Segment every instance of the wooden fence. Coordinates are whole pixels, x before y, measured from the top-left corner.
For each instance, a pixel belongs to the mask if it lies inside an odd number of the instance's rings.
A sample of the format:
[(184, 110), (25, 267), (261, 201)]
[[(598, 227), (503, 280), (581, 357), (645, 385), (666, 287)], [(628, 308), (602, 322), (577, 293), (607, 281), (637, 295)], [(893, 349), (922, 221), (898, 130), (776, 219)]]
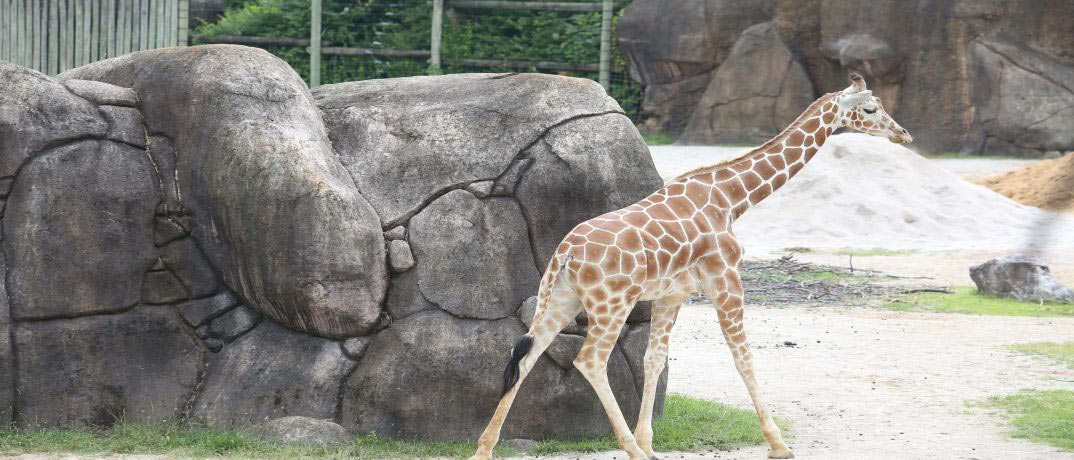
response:
[(0, 0), (0, 60), (5, 60), (52, 75), (89, 63), (134, 51), (187, 44), (189, 0)]

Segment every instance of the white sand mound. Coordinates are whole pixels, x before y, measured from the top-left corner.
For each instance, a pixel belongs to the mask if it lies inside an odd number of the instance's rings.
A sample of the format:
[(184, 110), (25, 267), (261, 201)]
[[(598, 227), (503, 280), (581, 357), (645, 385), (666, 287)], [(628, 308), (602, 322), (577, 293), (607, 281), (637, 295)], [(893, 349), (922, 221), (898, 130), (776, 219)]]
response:
[(906, 148), (883, 139), (861, 134), (845, 134), (832, 137), (803, 171), (772, 196), (745, 214), (735, 225), (735, 233), (749, 249), (771, 250), (794, 246), (821, 248), (902, 248), (926, 250), (1027, 250), (1034, 248), (1074, 247), (1074, 219), (1017, 203), (984, 187), (970, 183)]

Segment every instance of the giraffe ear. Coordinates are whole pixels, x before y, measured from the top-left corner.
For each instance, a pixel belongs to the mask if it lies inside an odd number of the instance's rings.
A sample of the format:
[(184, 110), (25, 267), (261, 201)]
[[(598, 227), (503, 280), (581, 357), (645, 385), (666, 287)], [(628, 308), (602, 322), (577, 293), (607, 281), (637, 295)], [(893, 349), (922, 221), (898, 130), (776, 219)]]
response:
[(850, 94), (847, 94), (840, 98), (839, 105), (844, 109), (849, 109), (871, 99), (872, 97), (872, 91), (866, 90)]
[(861, 92), (866, 90), (866, 84), (864, 79), (859, 73), (853, 72), (849, 75), (851, 85), (843, 91), (845, 94), (849, 94)]

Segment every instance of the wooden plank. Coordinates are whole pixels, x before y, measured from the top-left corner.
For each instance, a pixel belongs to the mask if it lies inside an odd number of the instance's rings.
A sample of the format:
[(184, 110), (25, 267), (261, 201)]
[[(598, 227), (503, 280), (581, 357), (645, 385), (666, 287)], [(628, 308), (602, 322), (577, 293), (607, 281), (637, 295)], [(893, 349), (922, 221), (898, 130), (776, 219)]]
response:
[(599, 71), (599, 64), (573, 64), (564, 62), (548, 61), (516, 61), (484, 59), (456, 59), (446, 61), (449, 65), (454, 65), (476, 67), (497, 67), (521, 69), (560, 70), (585, 71)]
[[(219, 35), (215, 36), (197, 35), (191, 35), (190, 38), (194, 41), (201, 43), (213, 43), (236, 44), (253, 46), (257, 47), (262, 46), (301, 46), (305, 47), (310, 46), (311, 42), (309, 39), (302, 39), (278, 37), (238, 36), (229, 36)], [(330, 45), (330, 42), (322, 42), (322, 45)]]
[(613, 10), (613, 0), (603, 0), (602, 5), (602, 18), (598, 81), (607, 91), (610, 87), (611, 41), (611, 29)]
[(90, 42), (90, 62), (94, 62), (100, 59), (100, 44), (101, 22), (101, 5), (99, 0), (95, 0), (91, 2), (91, 21), (90, 25), (91, 29)]
[(140, 22), (140, 0), (131, 0), (131, 14), (130, 18), (131, 30), (131, 35), (129, 43), (129, 51), (137, 51), (139, 48)]
[(41, 32), (40, 27), (40, 16), (39, 9), (41, 0), (30, 0), (30, 11), (28, 16), (29, 20), (29, 38), (28, 45), (31, 47), (28, 67), (39, 70), (41, 67), (40, 47), (44, 44), (44, 36)]
[(116, 54), (119, 55), (125, 54), (129, 48), (129, 23), (130, 13), (129, 8), (130, 4), (130, 0), (117, 0), (116, 15), (117, 13), (117, 39)]
[(102, 50), (100, 58), (105, 59), (115, 56), (114, 50), (115, 48), (115, 0), (102, 0), (104, 4), (101, 17), (101, 32)]
[(10, 11), (12, 5), (10, 1), (6, 0), (0, 0), (0, 59), (7, 61), (11, 61), (10, 50), (12, 43), (10, 25), (13, 16)]
[(570, 12), (595, 12), (602, 11), (602, 5), (598, 3), (542, 2), (482, 0), (449, 0), (446, 6), (452, 8), (493, 9), (513, 9)]
[(81, 39), (82, 41), (82, 54), (83, 58), (79, 65), (84, 65), (92, 61), (90, 55), (92, 23), (91, 0), (83, 0), (83, 5), (82, 9), (83, 13), (81, 25), (82, 25)]
[(77, 38), (77, 28), (76, 28), (78, 17), (75, 13), (76, 5), (82, 3), (78, 0), (65, 0), (67, 4), (68, 24), (67, 36), (68, 38), (68, 48), (67, 59), (64, 70), (70, 69), (75, 67), (75, 60), (77, 48), (79, 45)]
[(28, 62), (27, 56), (27, 52), (29, 45), (29, 41), (27, 40), (26, 21), (27, 15), (26, 0), (15, 0), (15, 12), (17, 20), (16, 25), (16, 39), (14, 43), (17, 51), (16, 62), (20, 65), (27, 66)]
[(178, 46), (178, 41), (179, 23), (178, 19), (179, 5), (179, 0), (171, 0), (170, 21), (170, 28), (171, 38), (169, 46)]
[(57, 46), (56, 50), (57, 68), (56, 73), (62, 72), (66, 64), (68, 49), (68, 42), (67, 25), (69, 18), (66, 12), (66, 0), (55, 0), (56, 7), (55, 11), (57, 24)]
[(82, 0), (68, 0), (71, 5), (69, 8), (73, 11), (71, 18), (72, 30), (71, 36), (72, 48), (72, 57), (69, 63), (69, 69), (84, 64), (83, 51), (82, 29), (85, 18)]
[(55, 75), (58, 73), (59, 63), (59, 16), (58, 6), (59, 0), (50, 0), (48, 3), (47, 16), (48, 14), (48, 31), (47, 38), (48, 42), (47, 55), (47, 75)]
[(311, 5), (311, 22), (310, 47), (306, 49), (310, 56), (310, 64), (309, 87), (312, 88), (320, 85), (322, 48), (321, 44), (322, 26), (322, 0), (312, 0)]
[(443, 6), (444, 0), (433, 0), (432, 24), (431, 29), (430, 65), (436, 73), (439, 73), (441, 65), (441, 44), (442, 32)]
[(138, 50), (143, 50), (148, 49), (149, 39), (149, 2), (146, 0), (138, 0), (141, 6), (140, 11), (140, 29)]
[(174, 33), (175, 31), (173, 23), (174, 19), (173, 14), (173, 5), (176, 0), (166, 0), (164, 3), (164, 15), (165, 19), (164, 24), (164, 42), (161, 46), (168, 47), (174, 46)]
[[(431, 54), (429, 50), (398, 50), (376, 49), (360, 48), (338, 47), (321, 47), (321, 55), (358, 56), (371, 56), (386, 57), (409, 58), (429, 58)], [(307, 47), (307, 52), (312, 51)]]
[(157, 15), (159, 8), (159, 0), (149, 0), (149, 11), (148, 20), (149, 22), (148, 27), (149, 33), (147, 37), (147, 44), (146, 49), (152, 49), (157, 47), (157, 41), (158, 28)]
[(178, 0), (178, 32), (177, 41), (178, 46), (188, 46), (189, 42), (188, 34), (189, 22), (189, 0)]

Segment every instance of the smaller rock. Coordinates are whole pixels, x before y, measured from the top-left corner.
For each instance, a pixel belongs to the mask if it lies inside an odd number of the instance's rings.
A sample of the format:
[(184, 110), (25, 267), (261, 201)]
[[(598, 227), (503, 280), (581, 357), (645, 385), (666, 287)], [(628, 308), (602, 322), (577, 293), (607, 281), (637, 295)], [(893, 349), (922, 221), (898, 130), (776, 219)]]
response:
[(284, 444), (311, 444), (324, 445), (345, 444), (354, 440), (341, 425), (331, 421), (299, 416), (288, 416), (270, 420), (261, 425), (257, 431), (258, 437), (269, 442)]
[(146, 144), (146, 134), (143, 117), (137, 109), (126, 107), (109, 106), (100, 106), (99, 109), (109, 124), (109, 130), (106, 136), (108, 139), (134, 146), (140, 148), (145, 148)]
[(466, 190), (470, 192), (474, 195), (479, 198), (483, 198), (489, 196), (493, 188), (494, 184), (493, 180), (485, 180), (471, 183), (467, 186)]
[(211, 337), (216, 337), (229, 342), (247, 332), (257, 325), (260, 317), (256, 312), (244, 306), (239, 306), (216, 318), (209, 323), (209, 332)]
[(87, 80), (70, 79), (65, 81), (64, 84), (71, 92), (83, 98), (100, 105), (113, 105), (133, 107), (137, 105), (138, 99), (137, 94), (133, 89), (121, 87), (102, 82)]
[(6, 178), (0, 179), (0, 198), (6, 198), (9, 193), (15, 177), (8, 177)]
[(532, 325), (532, 321), (535, 314), (535, 310), (537, 301), (537, 296), (531, 296), (524, 301), (518, 311), (519, 317), (523, 324), (529, 329)]
[(391, 268), (394, 273), (400, 273), (408, 271), (415, 265), (414, 257), (409, 244), (404, 240), (392, 240), (389, 244), (389, 259)]
[(495, 196), (507, 196), (512, 195), (522, 175), (534, 161), (532, 158), (524, 158), (513, 162), (501, 176), (497, 178), (490, 193)]
[(238, 305), (239, 300), (229, 291), (206, 298), (194, 300), (176, 306), (182, 319), (193, 327), (201, 326), (230, 308)]
[(652, 305), (652, 301), (641, 301), (636, 304), (628, 316), (627, 323), (632, 324), (649, 321), (651, 317)]
[(343, 352), (347, 357), (355, 360), (359, 359), (373, 338), (370, 336), (365, 336), (363, 337), (356, 337), (347, 339), (341, 342), (341, 347)]
[(385, 239), (390, 241), (395, 240), (401, 240), (405, 239), (406, 235), (406, 228), (403, 226), (397, 226), (384, 233)]
[(1053, 150), (1052, 151), (1048, 151), (1044, 153), (1043, 158), (1046, 159), (1051, 159), (1060, 158), (1062, 155), (1061, 151)]
[(561, 334), (557, 336), (546, 350), (545, 353), (550, 358), (561, 368), (567, 370), (573, 369), (573, 362), (580, 351), (584, 341), (584, 337), (573, 335)]
[(528, 452), (535, 449), (540, 444), (536, 441), (527, 439), (509, 439), (499, 443), (500, 446), (512, 449), (521, 452)]
[(1025, 301), (1039, 301), (1044, 300), (1074, 302), (1074, 291), (1058, 282), (1051, 274), (1049, 268), (1038, 258), (1027, 255), (1015, 255), (1002, 258), (994, 259), (970, 268), (970, 274), (980, 293), (1013, 298)]
[(156, 216), (154, 228), (154, 244), (159, 247), (177, 239), (181, 238), (187, 235), (186, 230), (181, 227), (180, 224), (165, 216)]
[(203, 343), (209, 350), (215, 353), (220, 351), (225, 343), (219, 339), (211, 337), (204, 339)]
[(165, 304), (177, 302), (187, 298), (187, 294), (181, 283), (169, 271), (149, 271), (144, 276), (142, 288), (142, 301), (148, 304)]

